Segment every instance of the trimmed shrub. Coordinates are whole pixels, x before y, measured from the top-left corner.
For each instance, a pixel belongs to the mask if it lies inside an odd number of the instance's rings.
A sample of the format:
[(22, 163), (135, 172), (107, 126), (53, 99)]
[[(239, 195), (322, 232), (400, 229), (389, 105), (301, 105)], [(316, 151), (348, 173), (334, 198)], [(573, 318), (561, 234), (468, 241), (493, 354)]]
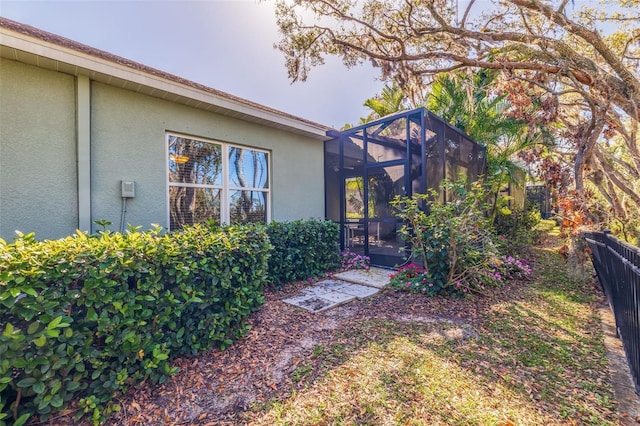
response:
[(298, 220), (289, 222), (273, 222), (267, 225), (267, 232), (273, 248), (269, 262), (269, 282), (278, 285), (319, 276), (327, 271), (335, 270), (340, 266), (341, 258), (339, 245), (340, 231), (339, 225), (333, 221), (310, 220)]
[(12, 243), (0, 242), (0, 423), (22, 424), (35, 414), (45, 420), (52, 412), (64, 409), (70, 401), (80, 399), (79, 415), (90, 413), (95, 423), (109, 410), (105, 408), (114, 395), (143, 380), (149, 380), (156, 383), (164, 381), (176, 370), (169, 365), (169, 358), (176, 355), (195, 353), (213, 346), (224, 347), (244, 332), (243, 319), (263, 301), (262, 286), (267, 276), (267, 261), (271, 248), (264, 227), (246, 226), (214, 229), (197, 226), (167, 235), (160, 235), (158, 228), (151, 232), (103, 233), (96, 236), (79, 233), (60, 240), (39, 242), (30, 235), (21, 235)]

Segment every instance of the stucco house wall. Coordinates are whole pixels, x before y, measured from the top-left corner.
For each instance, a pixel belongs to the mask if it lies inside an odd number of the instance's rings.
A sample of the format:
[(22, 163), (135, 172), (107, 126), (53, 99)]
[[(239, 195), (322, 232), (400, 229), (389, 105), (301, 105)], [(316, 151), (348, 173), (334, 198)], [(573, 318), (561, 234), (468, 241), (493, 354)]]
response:
[(155, 222), (166, 227), (167, 217), (167, 172), (166, 131), (267, 150), (271, 152), (272, 200), (271, 220), (282, 221), (303, 218), (324, 216), (324, 183), (322, 177), (322, 143), (298, 135), (181, 105), (97, 83), (92, 83), (92, 120), (91, 124), (92, 142), (92, 211), (94, 216), (116, 222), (120, 214), (120, 180), (132, 180), (136, 182), (136, 197), (127, 204), (127, 217), (129, 222), (146, 226)]
[(96, 231), (94, 221), (103, 219), (113, 222), (111, 229), (118, 229), (122, 208), (120, 185), (121, 180), (136, 181), (136, 196), (126, 201), (126, 223), (148, 229), (153, 222), (167, 228), (169, 224), (167, 132), (269, 151), (271, 203), (270, 219), (281, 221), (324, 216), (323, 143), (326, 127), (146, 67), (0, 17), (0, 210), (0, 238), (11, 240), (15, 235), (14, 231), (36, 232), (36, 238), (57, 238), (73, 233), (75, 229)]
[(78, 227), (75, 134), (75, 110), (74, 77), (62, 73), (41, 69), (10, 60), (0, 59), (0, 238), (9, 239), (15, 237), (15, 229), (27, 233), (35, 230), (42, 238), (54, 238), (68, 233)]

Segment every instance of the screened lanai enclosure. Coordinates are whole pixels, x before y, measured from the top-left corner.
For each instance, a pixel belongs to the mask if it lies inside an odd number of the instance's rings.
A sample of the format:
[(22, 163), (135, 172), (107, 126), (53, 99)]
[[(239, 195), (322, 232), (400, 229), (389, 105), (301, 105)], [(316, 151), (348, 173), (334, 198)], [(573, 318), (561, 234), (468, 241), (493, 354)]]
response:
[[(438, 189), (443, 179), (455, 180), (461, 175), (467, 176), (469, 183), (476, 180), (486, 171), (486, 150), (463, 132), (453, 127), (426, 109), (420, 109), (399, 113), (344, 131), (332, 131), (327, 134), (333, 139), (325, 141), (325, 165), (326, 217), (341, 224), (341, 248), (370, 257), (372, 265), (391, 267), (398, 266), (406, 261), (408, 251), (398, 232), (401, 226), (400, 221), (394, 216), (389, 203), (397, 195), (411, 196), (418, 193), (424, 193), (430, 188)], [(447, 194), (441, 194), (441, 201), (446, 202)]]

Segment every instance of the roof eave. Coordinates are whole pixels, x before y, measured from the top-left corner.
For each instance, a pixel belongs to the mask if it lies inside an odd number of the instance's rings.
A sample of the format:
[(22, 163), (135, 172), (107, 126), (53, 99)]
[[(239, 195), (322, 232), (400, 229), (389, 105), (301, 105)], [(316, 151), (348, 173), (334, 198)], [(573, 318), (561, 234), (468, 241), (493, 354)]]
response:
[(319, 140), (326, 140), (326, 132), (331, 128), (242, 99), (174, 76), (157, 72), (176, 79), (168, 78), (125, 65), (0, 26), (0, 56), (9, 59), (73, 75), (85, 75), (94, 80), (190, 106), (297, 133)]

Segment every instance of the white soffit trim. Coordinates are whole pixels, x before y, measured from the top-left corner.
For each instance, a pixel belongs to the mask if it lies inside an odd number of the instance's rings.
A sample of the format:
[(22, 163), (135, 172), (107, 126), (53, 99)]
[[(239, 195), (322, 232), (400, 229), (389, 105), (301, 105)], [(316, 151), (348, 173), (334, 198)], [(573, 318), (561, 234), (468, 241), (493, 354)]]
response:
[[(251, 121), (271, 123), (279, 128), (287, 128), (296, 132), (320, 139), (326, 139), (326, 133), (329, 128), (306, 120), (297, 119), (284, 113), (278, 114), (276, 110), (262, 109), (255, 105), (213, 93), (123, 65), (79, 51), (4, 28), (0, 26), (0, 45), (18, 50), (11, 59), (20, 61), (22, 52), (66, 64), (71, 65), (74, 69), (74, 75), (87, 75), (93, 79), (107, 83), (112, 82), (114, 78), (153, 89), (141, 91), (148, 94), (153, 92), (153, 96), (167, 99), (166, 94), (176, 95), (168, 98), (176, 101), (175, 96), (185, 98), (181, 103), (192, 105), (196, 100), (196, 107), (200, 106), (198, 102), (213, 106), (216, 111), (237, 117), (242, 117)], [(38, 63), (38, 57), (31, 61), (22, 61), (29, 63)], [(136, 89), (127, 84), (127, 89), (132, 90)], [(57, 71), (62, 71), (59, 65)], [(69, 67), (64, 67), (67, 72)]]

